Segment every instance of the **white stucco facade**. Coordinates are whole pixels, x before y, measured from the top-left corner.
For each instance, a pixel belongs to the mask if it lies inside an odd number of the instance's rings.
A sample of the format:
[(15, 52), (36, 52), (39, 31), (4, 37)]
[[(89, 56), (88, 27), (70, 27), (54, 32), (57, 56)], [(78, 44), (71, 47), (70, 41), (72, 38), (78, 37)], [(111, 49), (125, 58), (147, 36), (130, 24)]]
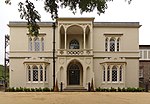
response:
[[(112, 87), (116, 88), (121, 87), (138, 87), (139, 80), (138, 75), (139, 77), (139, 28), (140, 26), (138, 22), (94, 22), (94, 18), (58, 18), (56, 23), (55, 36), (56, 45), (55, 43), (56, 52), (55, 57), (56, 62), (55, 64), (56, 68), (55, 73), (58, 84), (63, 83), (63, 88), (67, 88), (69, 86), (81, 86), (87, 89), (89, 81), (90, 83), (93, 79), (94, 84), (94, 88), (101, 87), (108, 88)], [(29, 36), (27, 26), (25, 22), (9, 22), (10, 32), (10, 87), (27, 87), (31, 88), (40, 87), (46, 87), (53, 88), (53, 28), (51, 22), (39, 22), (40, 29), (40, 33), (39, 37)]]

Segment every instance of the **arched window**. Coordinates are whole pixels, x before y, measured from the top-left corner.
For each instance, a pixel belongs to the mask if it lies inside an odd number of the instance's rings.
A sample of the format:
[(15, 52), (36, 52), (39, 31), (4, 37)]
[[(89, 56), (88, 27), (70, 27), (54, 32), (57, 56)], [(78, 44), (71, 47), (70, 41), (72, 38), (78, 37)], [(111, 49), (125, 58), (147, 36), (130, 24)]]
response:
[(40, 64), (40, 81), (43, 81), (43, 68)]
[(117, 81), (117, 68), (118, 67), (114, 66), (112, 68), (112, 82), (113, 82)]
[(44, 51), (44, 38), (42, 36), (41, 41), (41, 50)]
[(39, 38), (36, 37), (34, 40), (34, 47), (35, 51), (40, 51), (40, 43)]
[(29, 51), (32, 51), (32, 38), (30, 36), (29, 41)]
[(105, 81), (105, 67), (103, 66), (102, 65), (103, 69), (103, 81)]
[(107, 81), (110, 81), (110, 66), (108, 66), (107, 73)]
[(79, 70), (79, 66), (75, 64), (72, 64), (69, 69), (70, 70)]
[(106, 38), (105, 43), (105, 51), (108, 51), (108, 38)]
[(119, 51), (120, 46), (119, 45), (119, 41), (120, 39), (118, 37), (117, 42), (117, 51)]
[(122, 81), (122, 70), (123, 70), (122, 66), (120, 66), (119, 73), (119, 81)]
[(79, 43), (76, 39), (75, 39), (71, 41), (69, 45), (69, 49), (79, 49), (80, 48)]
[(27, 76), (28, 74), (28, 79), (26, 80), (31, 81), (31, 69), (29, 65), (27, 67), (27, 74), (28, 72)]
[(33, 67), (33, 76), (32, 74), (33, 81), (38, 81), (38, 68), (35, 64)]
[(113, 52), (115, 51), (115, 39), (111, 38), (110, 41), (110, 51)]

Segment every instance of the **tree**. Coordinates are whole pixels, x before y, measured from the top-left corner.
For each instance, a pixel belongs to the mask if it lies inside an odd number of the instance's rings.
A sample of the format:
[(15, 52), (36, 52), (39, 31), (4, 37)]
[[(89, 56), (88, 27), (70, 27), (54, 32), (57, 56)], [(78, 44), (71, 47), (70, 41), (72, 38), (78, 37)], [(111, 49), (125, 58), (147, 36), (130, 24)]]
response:
[[(80, 10), (81, 14), (85, 12), (94, 12), (92, 11), (97, 10), (97, 14), (100, 15), (102, 13), (104, 13), (107, 8), (107, 3), (110, 1), (114, 1), (112, 0), (45, 0), (44, 2), (45, 6), (44, 7), (45, 11), (46, 11), (51, 14), (51, 17), (54, 21), (57, 17), (58, 19), (58, 11), (59, 7), (64, 8), (69, 7), (70, 10), (75, 14), (78, 8)], [(36, 36), (38, 33), (39, 27), (36, 21), (40, 21), (41, 16), (40, 15), (35, 9), (34, 4), (28, 0), (26, 0), (25, 3), (19, 2), (19, 9), (18, 9), (20, 13), (20, 17), (23, 19), (26, 19), (28, 22), (29, 33)], [(7, 4), (11, 4), (11, 0), (5, 0), (6, 5)], [(132, 0), (126, 0), (124, 1), (128, 1), (129, 4)], [(37, 1), (39, 0), (35, 0)]]

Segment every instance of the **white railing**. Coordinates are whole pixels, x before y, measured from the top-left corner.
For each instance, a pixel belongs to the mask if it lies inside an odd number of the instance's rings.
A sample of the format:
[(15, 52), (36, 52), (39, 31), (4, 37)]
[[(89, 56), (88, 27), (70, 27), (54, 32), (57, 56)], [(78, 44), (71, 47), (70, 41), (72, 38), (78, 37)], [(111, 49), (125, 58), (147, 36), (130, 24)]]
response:
[(57, 55), (93, 55), (93, 53), (91, 49), (58, 49), (58, 51)]

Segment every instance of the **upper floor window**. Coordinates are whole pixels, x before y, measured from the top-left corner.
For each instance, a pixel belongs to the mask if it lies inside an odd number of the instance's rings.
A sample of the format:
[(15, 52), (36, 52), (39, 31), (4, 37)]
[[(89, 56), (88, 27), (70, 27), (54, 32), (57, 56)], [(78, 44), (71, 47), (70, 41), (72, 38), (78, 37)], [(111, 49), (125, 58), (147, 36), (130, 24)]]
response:
[(29, 41), (28, 46), (29, 51), (44, 51), (44, 37), (29, 37)]
[(111, 38), (110, 41), (110, 51), (113, 52), (115, 51), (115, 39)]
[(106, 37), (105, 42), (105, 51), (116, 52), (116, 51), (120, 51), (120, 38), (118, 37)]
[(36, 51), (40, 51), (40, 43), (39, 38), (35, 38), (34, 41), (34, 50)]
[(70, 42), (69, 47), (69, 49), (79, 49), (80, 48), (79, 43), (76, 39), (74, 39)]

